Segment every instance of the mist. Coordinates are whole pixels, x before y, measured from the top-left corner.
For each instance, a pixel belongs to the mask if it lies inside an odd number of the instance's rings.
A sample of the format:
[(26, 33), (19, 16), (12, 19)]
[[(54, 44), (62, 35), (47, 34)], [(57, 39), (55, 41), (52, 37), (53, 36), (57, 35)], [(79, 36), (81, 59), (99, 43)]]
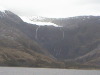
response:
[(57, 18), (61, 17), (59, 18), (68, 17), (77, 16), (88, 15), (92, 15), (96, 16), (100, 15), (100, 0), (69, 0), (71, 1), (67, 0), (0, 0), (0, 6), (5, 8), (21, 16), (41, 16), (46, 17)]

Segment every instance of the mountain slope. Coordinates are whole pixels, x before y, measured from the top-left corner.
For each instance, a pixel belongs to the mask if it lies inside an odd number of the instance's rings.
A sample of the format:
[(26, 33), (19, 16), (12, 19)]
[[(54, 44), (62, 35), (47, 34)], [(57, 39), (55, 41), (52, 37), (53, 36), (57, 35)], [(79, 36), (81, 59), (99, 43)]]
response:
[(25, 30), (23, 29), (27, 28), (27, 31), (29, 27), (33, 25), (28, 25), (28, 24), (23, 22), (20, 18), (21, 17), (19, 17), (13, 13), (7, 10), (3, 11), (5, 12), (0, 11), (0, 65), (3, 66), (21, 66), (40, 67), (44, 66), (42, 67), (52, 67), (56, 66), (51, 64), (51, 63), (56, 64), (60, 64), (58, 63), (54, 60), (54, 59), (52, 55), (50, 55), (50, 53), (40, 46), (36, 41), (32, 40), (29, 36), (24, 33)]
[[(62, 27), (57, 27), (59, 28), (51, 27), (40, 27), (38, 30), (38, 40), (43, 46), (47, 48), (49, 52), (55, 56), (57, 58), (61, 60), (67, 60), (71, 59), (72, 60), (77, 59), (77, 61), (81, 61), (82, 65), (83, 63), (86, 64), (84, 63), (89, 64), (95, 63), (93, 64), (95, 65), (99, 65), (99, 53), (98, 51), (98, 55), (96, 50), (100, 44), (100, 33), (99, 35), (100, 31), (100, 16), (77, 16), (79, 17), (63, 18), (59, 19), (53, 18), (54, 19), (50, 18), (46, 18), (41, 20), (37, 20), (37, 21), (50, 22), (57, 24), (61, 26), (64, 26)], [(32, 19), (33, 21), (35, 20), (33, 19)], [(99, 51), (99, 48), (98, 50)]]
[(100, 48), (99, 50), (100, 42), (100, 17), (98, 16), (82, 16), (67, 18), (55, 19), (57, 18), (43, 18), (35, 20), (35, 22), (38, 21), (42, 22), (44, 24), (43, 22), (45, 22), (45, 25), (42, 25), (32, 22), (35, 19), (31, 19), (31, 23), (28, 22), (28, 23), (15, 14), (7, 10), (3, 10), (5, 11), (0, 11), (0, 65), (3, 66), (21, 66), (40, 67), (59, 67), (66, 68), (82, 66), (86, 66), (90, 67), (92, 64), (92, 67), (97, 66), (95, 67), (99, 66), (100, 61)]

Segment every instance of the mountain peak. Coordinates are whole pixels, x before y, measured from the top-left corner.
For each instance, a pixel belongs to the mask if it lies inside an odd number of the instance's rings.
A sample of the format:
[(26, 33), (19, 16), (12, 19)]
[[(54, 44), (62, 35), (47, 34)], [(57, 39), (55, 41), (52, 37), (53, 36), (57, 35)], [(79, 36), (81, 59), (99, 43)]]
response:
[(0, 11), (3, 12), (5, 12), (5, 10), (8, 10), (3, 7), (0, 7)]

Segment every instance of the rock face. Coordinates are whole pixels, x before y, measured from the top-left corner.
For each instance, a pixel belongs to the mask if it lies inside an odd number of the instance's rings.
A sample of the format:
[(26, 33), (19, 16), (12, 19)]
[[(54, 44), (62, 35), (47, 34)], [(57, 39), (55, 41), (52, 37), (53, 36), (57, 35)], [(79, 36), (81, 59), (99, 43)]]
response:
[[(98, 16), (82, 16), (69, 18), (55, 19), (50, 19), (48, 18), (39, 20), (37, 21), (51, 22), (60, 26), (49, 25), (39, 26), (35, 24), (30, 24), (23, 21), (20, 17), (13, 13), (7, 10), (3, 10), (5, 11), (0, 11), (0, 65), (9, 66), (23, 66), (42, 67), (66, 67), (66, 66), (65, 62), (70, 60), (81, 64), (84, 65), (88, 65), (90, 64), (94, 66), (98, 66), (100, 61), (100, 51), (99, 47), (100, 43), (100, 17)], [(33, 20), (30, 21), (34, 21), (34, 18)]]

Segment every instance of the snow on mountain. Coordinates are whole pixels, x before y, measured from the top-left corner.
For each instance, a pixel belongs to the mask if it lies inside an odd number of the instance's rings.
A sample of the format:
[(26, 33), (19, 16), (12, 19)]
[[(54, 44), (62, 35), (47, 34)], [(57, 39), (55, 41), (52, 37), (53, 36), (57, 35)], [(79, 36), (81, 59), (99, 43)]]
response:
[(6, 9), (2, 7), (0, 7), (0, 11), (3, 12), (5, 12)]
[[(41, 26), (46, 26), (44, 25), (49, 26), (61, 27), (59, 25), (49, 22), (44, 22), (36, 21), (32, 21), (29, 17), (21, 16), (20, 17), (23, 21), (31, 24), (35, 24)], [(34, 18), (38, 19), (42, 19), (44, 18), (36, 17)], [(32, 18), (32, 17), (31, 16), (31, 18)]]
[(31, 17), (27, 17), (31, 20), (35, 19), (33, 20), (35, 21), (44, 20), (45, 18), (46, 17), (37, 16), (33, 16)]
[(8, 11), (8, 10), (2, 7), (0, 7), (0, 18), (7, 17), (6, 11)]

